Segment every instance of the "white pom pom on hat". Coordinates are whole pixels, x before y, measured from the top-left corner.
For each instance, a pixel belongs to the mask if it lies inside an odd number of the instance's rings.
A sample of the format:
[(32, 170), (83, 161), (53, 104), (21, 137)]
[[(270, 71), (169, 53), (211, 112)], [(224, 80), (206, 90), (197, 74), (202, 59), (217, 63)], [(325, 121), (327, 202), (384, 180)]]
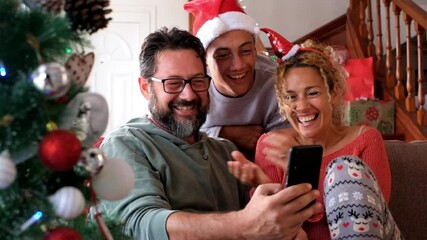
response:
[(214, 39), (227, 32), (233, 30), (244, 30), (257, 36), (260, 30), (255, 20), (251, 17), (247, 15), (236, 0), (194, 0), (184, 5), (184, 9), (194, 15), (193, 34), (199, 38), (206, 49)]

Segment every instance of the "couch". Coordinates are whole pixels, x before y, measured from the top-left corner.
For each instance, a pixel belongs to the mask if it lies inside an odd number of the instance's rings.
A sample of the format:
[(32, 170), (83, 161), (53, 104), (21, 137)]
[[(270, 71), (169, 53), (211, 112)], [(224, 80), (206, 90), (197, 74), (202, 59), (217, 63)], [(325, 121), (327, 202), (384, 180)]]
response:
[(404, 142), (396, 140), (386, 140), (385, 143), (389, 159), (392, 176), (392, 188), (389, 206), (392, 214), (406, 240), (410, 240), (427, 239), (427, 175), (427, 141)]

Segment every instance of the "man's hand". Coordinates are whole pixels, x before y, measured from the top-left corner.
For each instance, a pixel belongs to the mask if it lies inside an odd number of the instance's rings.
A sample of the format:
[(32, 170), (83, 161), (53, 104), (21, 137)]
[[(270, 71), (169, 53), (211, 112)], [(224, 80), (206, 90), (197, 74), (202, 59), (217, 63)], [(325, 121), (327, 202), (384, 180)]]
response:
[(236, 125), (234, 126), (223, 126), (219, 134), (220, 137), (225, 138), (233, 142), (239, 149), (244, 151), (248, 150), (254, 152), (257, 142), (260, 136), (264, 133), (264, 129), (258, 125)]
[(282, 240), (301, 239), (305, 239), (305, 232), (301, 231), (302, 224), (313, 215), (322, 211), (323, 209), (320, 202), (305, 208), (309, 203), (317, 198), (320, 194), (318, 190), (312, 190), (310, 184), (300, 184), (283, 189), (280, 184), (264, 184), (257, 187), (251, 200), (244, 209), (238, 212), (239, 216), (239, 220), (243, 221), (244, 228), (240, 229), (244, 237), (256, 239), (278, 239)]

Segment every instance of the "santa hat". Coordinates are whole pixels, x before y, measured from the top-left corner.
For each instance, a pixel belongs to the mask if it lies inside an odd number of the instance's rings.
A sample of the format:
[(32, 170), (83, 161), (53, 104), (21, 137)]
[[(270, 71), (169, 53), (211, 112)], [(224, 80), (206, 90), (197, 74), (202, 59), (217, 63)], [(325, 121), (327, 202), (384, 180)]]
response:
[(315, 52), (322, 55), (326, 55), (324, 53), (317, 49), (313, 48), (305, 48), (301, 47), (297, 44), (294, 44), (290, 42), (278, 33), (271, 29), (267, 28), (261, 28), (260, 30), (265, 33), (266, 33), (268, 37), (274, 53), (278, 57), (277, 60), (279, 63), (286, 60), (293, 56), (299, 51), (310, 51)]
[(259, 34), (259, 29), (254, 19), (247, 15), (236, 0), (194, 0), (183, 5), (185, 10), (193, 14), (195, 18), (193, 26), (193, 34), (201, 40), (201, 41), (206, 49), (212, 41), (224, 33), (233, 30), (244, 30), (255, 35)]
[(278, 62), (284, 61), (285, 60), (295, 55), (300, 48), (300, 46), (296, 44), (295, 45), (290, 42), (282, 36), (273, 30), (268, 28), (261, 28), (260, 30), (267, 34), (268, 37), (273, 50), (273, 51), (278, 58)]

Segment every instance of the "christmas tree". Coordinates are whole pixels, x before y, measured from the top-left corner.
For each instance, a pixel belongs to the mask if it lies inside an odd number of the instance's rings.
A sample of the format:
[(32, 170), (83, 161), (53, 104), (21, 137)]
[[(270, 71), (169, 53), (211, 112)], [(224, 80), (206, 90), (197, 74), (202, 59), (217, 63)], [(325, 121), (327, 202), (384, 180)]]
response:
[(83, 52), (91, 43), (84, 37), (106, 27), (111, 18), (107, 16), (110, 12), (108, 0), (14, 0), (0, 0), (0, 184), (0, 239), (77, 239), (127, 239), (122, 233), (122, 224), (114, 219), (107, 219), (97, 208), (99, 199), (116, 200), (126, 196), (133, 186), (133, 171), (125, 162), (105, 156), (100, 149), (91, 148), (106, 128), (108, 116), (108, 108), (105, 100), (101, 95), (89, 92), (84, 85), (88, 77), (94, 62), (94, 54)]

